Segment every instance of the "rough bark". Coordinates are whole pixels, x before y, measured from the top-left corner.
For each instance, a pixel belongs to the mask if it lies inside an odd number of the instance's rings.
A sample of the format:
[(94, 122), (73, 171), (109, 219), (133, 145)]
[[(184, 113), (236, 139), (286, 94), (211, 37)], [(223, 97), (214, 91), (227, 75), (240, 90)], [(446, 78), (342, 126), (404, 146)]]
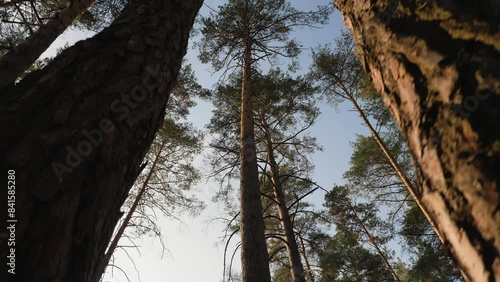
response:
[(95, 0), (76, 0), (71, 3), (52, 19), (43, 25), (34, 33), (27, 38), (20, 44), (11, 50), (0, 59), (0, 89), (13, 84), (20, 75), (29, 68), (56, 39), (61, 34), (79, 17), (88, 9), (92, 6)]
[(273, 184), (274, 194), (275, 200), (277, 204), (279, 218), (284, 232), (286, 245), (290, 266), (291, 277), (293, 282), (306, 282), (306, 279), (294, 230), (288, 208), (286, 204), (285, 196), (283, 188), (281, 184), (278, 165), (275, 159), (273, 148), (273, 143), (270, 135), (269, 128), (265, 121), (261, 121), (261, 124), (264, 130), (267, 153), (267, 158), (269, 163), (271, 180)]
[[(164, 117), (167, 100), (180, 68), (195, 15), (202, 4), (202, 0), (137, 0), (131, 2), (123, 12), (110, 26), (94, 37), (78, 43), (65, 51), (48, 66), (25, 77), (19, 84), (0, 95), (0, 128), (4, 138), (0, 139), (0, 167), (5, 180), (7, 169), (16, 170), (16, 247), (15, 252), (17, 260), (16, 277), (18, 281), (60, 282), (65, 281), (80, 282), (99, 281), (99, 269), (115, 226), (120, 216), (120, 209), (140, 170), (141, 163)], [(0, 248), (0, 256), (5, 259), (9, 250), (3, 241)], [(4, 194), (2, 204), (8, 198)]]
[(500, 71), (500, 29), (498, 23), (500, 8), (496, 1), (464, 2), (460, 4), (448, 0), (432, 1), (361, 0), (357, 1), (335, 0), (335, 4), (342, 13), (344, 20), (357, 42), (357, 54), (404, 134), (417, 166), (419, 184), (422, 188), (421, 199), (424, 207), (443, 238), (445, 246), (471, 281), (500, 281), (500, 171)]
[[(129, 225), (130, 221), (141, 201), (143, 196), (146, 191), (153, 173), (156, 173), (156, 166), (160, 157), (161, 149), (159, 149), (155, 157), (147, 175), (139, 190), (133, 203), (122, 222), (115, 235), (111, 241), (102, 261), (99, 272), (102, 276), (107, 267), (112, 256), (117, 247), (119, 242), (123, 235), (126, 229)], [(160, 148), (162, 148), (165, 144), (165, 140), (163, 140)]]
[(240, 219), (242, 270), (242, 277), (244, 282), (270, 282), (269, 260), (264, 232), (264, 221), (262, 215), (262, 207), (256, 150), (253, 116), (252, 93), (251, 66), (252, 60), (250, 42), (245, 49), (243, 70), (242, 77), (242, 84), (240, 144)]

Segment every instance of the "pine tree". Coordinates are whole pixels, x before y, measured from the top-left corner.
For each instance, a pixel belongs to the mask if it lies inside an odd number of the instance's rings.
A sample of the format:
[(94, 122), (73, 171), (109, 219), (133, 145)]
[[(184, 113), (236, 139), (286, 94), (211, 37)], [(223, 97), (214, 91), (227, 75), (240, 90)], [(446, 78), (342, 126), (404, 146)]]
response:
[(204, 62), (211, 62), (215, 69), (226, 72), (241, 69), (240, 156), (240, 199), (242, 271), (243, 281), (248, 282), (266, 282), (270, 281), (268, 257), (264, 235), (264, 226), (260, 196), (253, 117), (252, 82), (257, 62), (264, 60), (273, 61), (282, 56), (293, 58), (299, 54), (299, 48), (295, 41), (288, 38), (294, 27), (326, 22), (329, 10), (325, 9), (321, 12), (301, 12), (293, 8), (286, 0), (231, 0), (219, 8), (219, 12), (202, 19), (202, 29), (203, 39), (200, 45), (200, 59)]
[[(427, 219), (420, 209), (411, 198), (393, 167), (387, 159), (377, 143), (371, 136), (358, 135), (356, 139), (352, 144), (354, 151), (351, 157), (349, 170), (345, 172), (344, 177), (349, 184), (357, 187), (355, 193), (366, 200), (373, 201), (391, 211), (387, 219), (395, 224), (400, 223), (396, 227), (403, 243), (407, 246), (411, 257), (408, 276), (406, 281), (460, 281), (460, 272), (455, 268), (450, 258), (443, 249), (442, 243)], [(403, 138), (398, 128), (389, 120), (384, 121), (384, 116), (388, 117), (388, 111), (383, 105), (379, 96), (366, 96), (365, 113), (374, 118), (379, 117), (380, 134), (392, 155), (397, 159), (403, 172), (415, 182), (415, 171), (410, 154)]]
[(71, 27), (82, 30), (99, 32), (111, 23), (129, 2), (128, 0), (80, 0), (76, 1), (60, 0), (46, 0), (42, 1), (36, 0), (16, 0), (0, 4), (0, 61), (2, 67), (0, 73), (0, 89), (9, 85), (23, 78), (22, 73), (36, 70), (44, 66), (50, 58), (40, 58), (41, 54), (65, 31)]
[[(22, 43), (18, 44), (11, 42), (14, 46), (5, 54), (0, 59), (0, 90), (14, 83), (21, 75), (25, 71), (29, 68), (52, 43), (63, 32), (94, 3), (95, 0), (76, 0), (68, 3), (65, 8), (57, 12), (54, 18), (46, 22), (40, 21), (41, 26), (35, 31), (30, 34)], [(24, 20), (23, 10), (16, 6), (17, 10), (21, 15)], [(40, 17), (35, 7), (35, 12), (38, 18)], [(30, 23), (25, 23), (29, 26)]]
[[(327, 47), (319, 48), (313, 53), (314, 63), (313, 70), (311, 74), (319, 83), (331, 103), (336, 104), (344, 100), (349, 101), (358, 113), (369, 130), (373, 138), (381, 149), (387, 161), (398, 176), (419, 207), (432, 224), (426, 210), (422, 206), (419, 193), (416, 187), (397, 160), (391, 153), (388, 147), (368, 118), (365, 112), (361, 107), (358, 101), (361, 95), (366, 94), (370, 95), (373, 88), (368, 81), (359, 61), (354, 54), (354, 40), (345, 30), (336, 41), (336, 47), (333, 52)], [(439, 231), (435, 227), (437, 236), (440, 236)]]
[[(315, 139), (304, 134), (314, 123), (319, 113), (318, 109), (314, 106), (316, 89), (304, 78), (293, 79), (278, 69), (273, 69), (268, 74), (258, 76), (254, 81), (254, 105), (253, 122), (256, 128), (255, 137), (258, 141), (256, 145), (258, 165), (260, 169), (260, 187), (262, 195), (271, 201), (265, 201), (264, 217), (270, 216), (277, 219), (275, 231), (266, 230), (268, 235), (272, 233), (274, 237), (278, 236), (282, 247), (286, 250), (293, 281), (305, 281), (307, 275), (303, 266), (298, 242), (296, 237), (290, 210), (295, 209), (301, 200), (315, 190), (310, 183), (309, 176), (312, 166), (307, 156), (316, 150), (321, 148), (316, 144)], [(216, 108), (209, 128), (211, 133), (220, 136), (210, 144), (216, 150), (216, 154), (212, 161), (213, 167), (220, 173), (231, 171), (237, 163), (237, 140), (239, 140), (238, 124), (239, 108), (240, 98), (237, 94), (239, 90), (239, 81), (235, 78), (228, 84), (219, 86), (211, 98)], [(221, 194), (227, 194), (226, 190)]]
[[(347, 32), (343, 32), (341, 37), (336, 40), (336, 48), (332, 50), (327, 46), (316, 49), (313, 55), (314, 63), (312, 77), (317, 80), (329, 102), (335, 105), (345, 100), (349, 101), (360, 115), (370, 132), (371, 136), (357, 135), (356, 139), (352, 144), (354, 150), (350, 162), (350, 168), (344, 173), (344, 177), (355, 194), (389, 209), (390, 215), (388, 219), (395, 223), (399, 219), (405, 223), (405, 216), (407, 212), (415, 213), (414, 207), (420, 208), (421, 212), (425, 211), (420, 200), (420, 192), (417, 188), (415, 170), (405, 140), (384, 105), (382, 100), (375, 90), (362, 69), (358, 59), (354, 55), (354, 41)], [(437, 270), (441, 269), (443, 273), (442, 278), (449, 274), (452, 280), (456, 274), (452, 271), (453, 267), (450, 260), (441, 251), (439, 245), (437, 249), (421, 249), (419, 253), (412, 247), (412, 255), (423, 258), (432, 253), (442, 256), (432, 267)], [(426, 236), (432, 241), (442, 239), (434, 232)], [(417, 274), (421, 277), (426, 277), (427, 271), (421, 268)], [(408, 202), (412, 203), (411, 208), (406, 207)], [(418, 239), (426, 241), (423, 237)]]
[(408, 146), (417, 165), (418, 182), (422, 189), (421, 200), (433, 223), (438, 229), (448, 249), (460, 267), (472, 281), (492, 281), (500, 279), (500, 226), (498, 205), (500, 200), (498, 169), (500, 162), (498, 144), (500, 139), (499, 118), (499, 75), (498, 70), (500, 45), (498, 39), (498, 3), (490, 1), (458, 3), (447, 1), (420, 2), (385, 0), (370, 1), (366, 0), (357, 1), (335, 0), (335, 4), (342, 13), (344, 20), (357, 42), (357, 54), (363, 67), (367, 71), (408, 142)]
[(335, 233), (324, 250), (320, 250), (320, 263), (322, 270), (321, 281), (401, 281), (384, 245), (392, 238), (391, 226), (381, 220), (377, 215), (377, 208), (371, 203), (353, 203), (349, 196), (349, 189), (342, 186), (335, 186), (325, 197), (325, 205), (328, 209), (328, 216), (335, 227)]
[[(17, 240), (23, 243), (16, 246), (16, 255), (23, 258), (16, 267), (20, 270), (16, 275), (18, 281), (99, 281), (99, 266), (120, 215), (120, 208), (140, 171), (143, 158), (163, 120), (170, 92), (174, 85), (186, 50), (190, 30), (202, 1), (175, 1), (139, 0), (130, 4), (113, 24), (94, 37), (78, 43), (64, 51), (45, 68), (29, 74), (16, 85), (0, 96), (0, 126), (6, 137), (0, 140), (0, 168), (5, 177), (8, 170), (15, 170), (16, 185), (16, 217), (19, 223), (16, 227)], [(8, 253), (7, 244), (0, 245), (0, 254), (5, 258)], [(6, 205), (7, 196), (3, 195), (1, 202)]]
[(204, 208), (204, 204), (195, 197), (187, 194), (200, 178), (200, 172), (192, 163), (194, 157), (201, 152), (203, 134), (189, 123), (185, 122), (190, 109), (196, 105), (194, 98), (200, 95), (203, 91), (202, 87), (198, 84), (190, 65), (186, 64), (182, 68), (167, 105), (167, 116), (164, 121), (148, 151), (145, 158), (146, 163), (143, 170), (136, 180), (123, 206), (126, 211), (125, 217), (121, 220), (105, 254), (101, 266), (103, 274), (105, 268), (109, 266), (109, 262), (117, 249), (120, 248), (119, 242), (125, 235), (128, 240), (138, 239), (146, 234), (155, 236), (165, 248), (161, 231), (157, 223), (157, 216), (158, 210), (164, 217), (178, 219), (179, 213), (188, 212), (194, 215)]

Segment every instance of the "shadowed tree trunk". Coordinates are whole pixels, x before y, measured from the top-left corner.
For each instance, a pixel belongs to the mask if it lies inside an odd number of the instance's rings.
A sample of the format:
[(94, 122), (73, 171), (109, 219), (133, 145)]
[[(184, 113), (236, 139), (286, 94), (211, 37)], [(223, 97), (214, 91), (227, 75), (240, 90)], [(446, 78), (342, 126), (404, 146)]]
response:
[(500, 281), (500, 173), (500, 110), (500, 55), (500, 29), (498, 23), (500, 8), (496, 1), (484, 1), (456, 4), (452, 1), (340, 0), (334, 0), (335, 4), (342, 13), (344, 20), (357, 42), (357, 54), (404, 134), (417, 166), (423, 206), (442, 236), (446, 247), (460, 267), (472, 281)]
[[(120, 216), (120, 209), (140, 170), (142, 160), (164, 118), (166, 104), (185, 55), (190, 30), (202, 0), (137, 0), (131, 2), (111, 25), (93, 38), (85, 40), (66, 50), (44, 69), (32, 73), (0, 96), (0, 128), (4, 138), (0, 139), (0, 165), (3, 177), (7, 180), (7, 170), (15, 170), (16, 198), (15, 222), (16, 232), (16, 277), (18, 281), (73, 282), (92, 282), (100, 279), (100, 266), (115, 226)], [(0, 256), (5, 259), (10, 251), (3, 241), (0, 245)], [(5, 191), (1, 203), (6, 203), (7, 196)]]
[[(99, 273), (101, 273), (101, 277), (103, 275), (117, 247), (120, 240), (124, 234), (125, 230), (129, 226), (131, 219), (140, 203), (144, 194), (146, 191), (150, 181), (152, 175), (156, 172), (155, 169), (161, 154), (161, 150), (158, 150), (157, 154), (155, 154), (155, 157), (147, 175), (133, 203), (122, 222), (117, 231), (115, 235), (112, 239), (102, 261), (100, 266)], [(163, 140), (161, 147), (165, 144), (165, 140)]]
[(95, 0), (76, 0), (72, 2), (57, 15), (39, 28), (36, 32), (31, 35), (22, 43), (15, 47), (0, 59), (0, 89), (13, 84), (17, 78), (37, 60), (40, 56), (57, 38), (61, 34), (79, 17), (88, 9), (92, 6)]

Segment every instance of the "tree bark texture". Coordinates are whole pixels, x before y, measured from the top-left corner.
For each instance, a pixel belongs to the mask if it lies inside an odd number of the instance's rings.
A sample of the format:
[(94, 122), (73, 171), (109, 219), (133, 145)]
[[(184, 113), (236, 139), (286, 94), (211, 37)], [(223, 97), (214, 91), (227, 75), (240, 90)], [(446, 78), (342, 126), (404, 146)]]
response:
[(13, 84), (20, 75), (29, 68), (56, 39), (60, 35), (77, 19), (88, 9), (92, 6), (95, 0), (74, 0), (57, 15), (39, 28), (36, 32), (31, 35), (20, 44), (11, 50), (0, 59), (0, 89)]
[(270, 282), (269, 258), (265, 239), (264, 226), (264, 220), (262, 216), (262, 207), (256, 150), (253, 117), (252, 94), (251, 65), (251, 53), (250, 44), (248, 44), (245, 51), (242, 78), (242, 92), (240, 140), (240, 171), (241, 175), (240, 186), (240, 224), (241, 240), (242, 274), (243, 282)]
[(306, 282), (306, 278), (300, 255), (299, 249), (294, 230), (292, 222), (286, 202), (285, 197), (284, 190), (281, 184), (278, 165), (275, 159), (272, 140), (270, 134), (269, 128), (265, 121), (261, 121), (261, 124), (264, 129), (265, 138), (265, 142), (267, 150), (267, 157), (270, 167), (270, 172), (271, 180), (273, 184), (275, 200), (277, 204), (278, 213), (284, 233), (286, 246), (290, 265), (290, 269), (292, 280), (292, 282)]
[(351, 31), (357, 43), (356, 52), (405, 136), (417, 166), (423, 206), (444, 239), (444, 247), (449, 250), (457, 264), (469, 277), (471, 281), (500, 281), (500, 122), (500, 39), (500, 6), (497, 1), (456, 2), (447, 0), (422, 1), (372, 0), (334, 0), (336, 7), (341, 11), (346, 25)]
[[(120, 240), (124, 234), (126, 229), (129, 225), (132, 218), (137, 208), (141, 202), (144, 194), (146, 191), (153, 173), (156, 173), (156, 167), (160, 157), (161, 152), (160, 148), (155, 156), (148, 173), (135, 199), (133, 203), (122, 222), (117, 231), (115, 235), (112, 239), (101, 263), (99, 274), (100, 272), (102, 277), (117, 247)], [(161, 148), (165, 145), (165, 139), (162, 142)]]
[[(173, 87), (186, 51), (189, 34), (202, 0), (137, 0), (131, 2), (111, 25), (92, 38), (82, 41), (67, 49), (45, 68), (30, 74), (17, 85), (6, 90), (0, 96), (0, 128), (3, 136), (0, 140), (0, 167), (5, 180), (7, 170), (15, 170), (16, 184), (16, 281), (64, 282), (97, 282), (101, 274), (99, 270), (107, 247), (120, 215), (120, 209), (140, 170), (142, 160), (163, 120), (170, 91)], [(11, 250), (2, 241), (0, 251), (2, 262)], [(7, 196), (5, 192), (1, 203), (6, 203)]]

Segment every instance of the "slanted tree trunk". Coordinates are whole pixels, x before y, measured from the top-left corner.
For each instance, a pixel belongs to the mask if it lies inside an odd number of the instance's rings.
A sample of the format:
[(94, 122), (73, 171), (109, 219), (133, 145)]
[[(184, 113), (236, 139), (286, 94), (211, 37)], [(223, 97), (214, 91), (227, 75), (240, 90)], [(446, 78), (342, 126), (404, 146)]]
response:
[[(152, 176), (156, 171), (156, 167), (160, 157), (162, 151), (161, 148), (163, 148), (166, 142), (164, 139), (161, 143), (160, 148), (156, 154), (152, 164), (137, 194), (135, 199), (113, 238), (110, 243), (108, 248), (101, 263), (100, 269), (101, 277), (104, 273), (114, 252), (118, 246), (118, 244), (130, 222), (135, 212), (141, 201), (143, 196), (147, 189)], [(145, 165), (142, 166), (145, 167)]]
[(299, 241), (301, 245), (301, 252), (304, 259), (305, 264), (307, 268), (306, 273), (307, 271), (308, 281), (309, 282), (314, 282), (311, 265), (310, 265), (308, 257), (306, 253), (305, 243), (304, 242), (303, 238), (299, 231), (298, 236), (300, 241)]
[(141, 200), (147, 188), (148, 183), (151, 176), (154, 170), (150, 170), (147, 176), (145, 181), (141, 187), (130, 209), (121, 223), (115, 235), (112, 239), (107, 250), (104, 255), (104, 259), (101, 262), (100, 268), (98, 271), (100, 274), (100, 276), (103, 276), (106, 269), (115, 251), (118, 246), (118, 244), (124, 233), (129, 224), (131, 219)]
[(13, 84), (17, 78), (33, 64), (41, 55), (57, 38), (61, 34), (79, 17), (88, 9), (92, 6), (95, 0), (74, 0), (55, 17), (43, 25), (34, 33), (27, 38), (20, 44), (12, 49), (0, 59), (0, 90), (5, 87)]
[(270, 172), (271, 180), (273, 185), (275, 200), (277, 204), (279, 218), (284, 232), (286, 245), (290, 266), (291, 277), (293, 282), (306, 282), (306, 279), (295, 234), (289, 211), (287, 207), (283, 188), (281, 184), (278, 165), (275, 159), (272, 140), (270, 135), (269, 128), (265, 121), (261, 119), (261, 124), (264, 130), (265, 138), (265, 143), (267, 151), (267, 157), (270, 167)]
[(424, 215), (429, 221), (433, 229), (438, 237), (442, 243), (445, 243), (438, 229), (435, 225), (427, 211), (423, 206), (421, 198), (416, 188), (413, 184), (408, 178), (405, 173), (402, 169), (381, 138), (366, 116), (354, 97), (350, 96), (349, 95), (349, 99), (363, 120), (365, 124), (368, 128), (372, 136), (375, 140), (385, 155), (394, 170), (407, 188), (417, 205), (420, 209)]
[[(137, 0), (131, 2), (110, 26), (94, 37), (78, 43), (65, 51), (48, 66), (27, 76), (7, 93), (0, 96), (0, 128), (4, 138), (0, 139), (0, 167), (5, 180), (7, 170), (15, 170), (16, 182), (16, 259), (16, 277), (18, 281), (71, 282), (91, 282), (99, 280), (102, 260), (120, 214), (120, 209), (139, 172), (145, 154), (163, 120), (170, 91), (173, 87), (185, 53), (190, 30), (202, 0)], [(0, 257), (5, 258), (9, 252), (7, 244), (0, 243)], [(1, 201), (5, 204), (7, 197), (4, 191)]]
[(386, 252), (382, 250), (378, 243), (376, 238), (372, 236), (371, 232), (369, 231), (357, 213), (351, 205), (351, 210), (357, 223), (360, 225), (363, 231), (368, 238), (370, 243), (376, 250), (379, 256), (382, 260), (386, 266), (387, 270), (390, 272), (393, 277), (395, 282), (401, 282), (400, 278), (399, 277), (389, 261)]
[(357, 42), (357, 54), (404, 134), (417, 166), (423, 206), (444, 240), (444, 244), (460, 267), (472, 281), (500, 281), (500, 173), (500, 68), (500, 29), (498, 23), (500, 8), (496, 1), (464, 2), (458, 3), (444, 0), (428, 1), (364, 0), (355, 1), (334, 0), (335, 4), (342, 13), (344, 20)]
[(252, 94), (251, 65), (252, 60), (250, 42), (246, 42), (242, 79), (241, 119), (240, 142), (240, 218), (242, 269), (242, 277), (244, 282), (270, 282), (269, 260), (264, 232), (264, 221), (262, 215), (262, 205), (260, 193), (260, 187), (257, 160), (255, 139), (253, 117)]

